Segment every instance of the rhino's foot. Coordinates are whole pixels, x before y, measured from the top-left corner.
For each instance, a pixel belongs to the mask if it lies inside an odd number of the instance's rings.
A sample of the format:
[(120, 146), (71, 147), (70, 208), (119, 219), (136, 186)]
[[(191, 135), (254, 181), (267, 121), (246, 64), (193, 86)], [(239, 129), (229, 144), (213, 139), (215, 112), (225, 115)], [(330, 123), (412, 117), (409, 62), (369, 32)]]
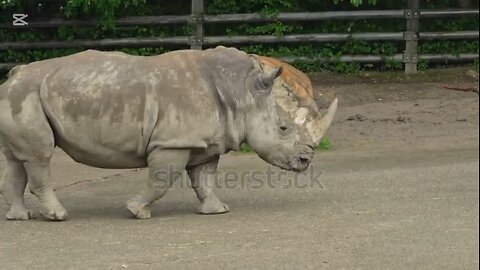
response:
[(199, 214), (217, 214), (228, 213), (229, 211), (229, 207), (218, 199), (219, 198), (212, 198), (210, 199), (205, 199), (200, 205), (198, 211)]
[(24, 208), (20, 209), (16, 209), (12, 208), (7, 212), (6, 217), (7, 220), (28, 220), (32, 218), (33, 218), (33, 212)]
[(60, 205), (55, 208), (51, 209), (46, 209), (41, 211), (41, 214), (46, 218), (53, 221), (62, 221), (66, 219), (67, 217), (67, 213), (63, 206)]
[(138, 219), (147, 219), (151, 218), (151, 216), (150, 205), (146, 203), (141, 202), (136, 198), (132, 198), (134, 199), (130, 199), (127, 203), (127, 209)]

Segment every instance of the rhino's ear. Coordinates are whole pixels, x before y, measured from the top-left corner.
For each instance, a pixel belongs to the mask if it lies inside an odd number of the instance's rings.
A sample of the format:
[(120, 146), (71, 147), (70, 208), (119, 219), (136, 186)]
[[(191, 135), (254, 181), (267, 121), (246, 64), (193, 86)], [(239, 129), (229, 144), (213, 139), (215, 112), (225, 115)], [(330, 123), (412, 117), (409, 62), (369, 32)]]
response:
[(262, 91), (270, 91), (272, 86), (273, 86), (275, 78), (276, 78), (281, 75), (282, 71), (282, 67), (277, 67), (266, 73), (263, 72), (259, 73), (259, 75), (254, 79), (253, 86), (255, 90)]

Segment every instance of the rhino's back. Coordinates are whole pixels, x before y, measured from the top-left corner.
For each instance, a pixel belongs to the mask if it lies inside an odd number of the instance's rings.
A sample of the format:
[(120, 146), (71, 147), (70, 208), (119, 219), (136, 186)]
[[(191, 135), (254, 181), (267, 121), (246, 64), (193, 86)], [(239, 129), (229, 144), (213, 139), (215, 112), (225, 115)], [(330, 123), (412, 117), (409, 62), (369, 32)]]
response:
[(41, 84), (45, 77), (54, 70), (60, 67), (69, 66), (76, 63), (86, 62), (99, 57), (105, 57), (109, 55), (122, 55), (126, 56), (126, 54), (118, 52), (104, 52), (93, 50), (87, 50), (82, 52), (67, 56), (38, 61), (23, 65), (16, 66), (10, 70), (7, 81), (0, 86), (0, 99), (8, 99), (21, 110), (20, 105), (23, 101), (25, 97), (33, 92), (39, 92)]

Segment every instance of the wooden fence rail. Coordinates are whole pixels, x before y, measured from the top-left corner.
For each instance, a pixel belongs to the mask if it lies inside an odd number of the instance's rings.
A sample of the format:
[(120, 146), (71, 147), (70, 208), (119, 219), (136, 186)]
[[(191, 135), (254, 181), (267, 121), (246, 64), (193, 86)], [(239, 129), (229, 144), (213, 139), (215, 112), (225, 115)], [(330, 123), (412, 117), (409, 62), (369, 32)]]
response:
[[(201, 40), (201, 44), (205, 46), (253, 44), (262, 43), (266, 44), (283, 43), (314, 43), (339, 42), (351, 40), (374, 41), (404, 41), (404, 34), (401, 32), (392, 32), (382, 33), (376, 32), (374, 33), (346, 33), (324, 34), (303, 34), (279, 36), (262, 35), (242, 36), (219, 36), (205, 37)], [(178, 36), (176, 37), (127, 38), (117, 39), (87, 40), (57, 41), (27, 42), (8, 42), (0, 43), (0, 50), (9, 50), (54, 49), (78, 47), (93, 48), (142, 47), (171, 46), (184, 46), (190, 44), (190, 37), (186, 36)], [(474, 31), (459, 31), (457, 32), (431, 32), (419, 33), (419, 40), (432, 40), (447, 39), (451, 40), (458, 39), (478, 39), (478, 32)]]
[[(119, 26), (128, 26), (182, 24), (189, 24), (193, 27), (192, 36), (129, 38), (113, 39), (60, 41), (22, 42), (0, 42), (0, 51), (7, 50), (53, 49), (64, 48), (107, 48), (172, 46), (177, 47), (190, 45), (191, 49), (200, 49), (204, 46), (254, 44), (293, 43), (309, 43), (342, 42), (350, 40), (373, 41), (405, 41), (405, 53), (387, 57), (370, 55), (346, 56), (332, 58), (316, 57), (285, 57), (284, 61), (293, 62), (298, 60), (305, 61), (331, 61), (372, 63), (381, 62), (389, 59), (405, 62), (405, 73), (415, 73), (417, 69), (417, 62), (421, 60), (453, 62), (454, 61), (472, 61), (478, 58), (478, 54), (469, 54), (451, 55), (447, 54), (431, 55), (418, 55), (417, 48), (418, 41), (447, 39), (451, 40), (472, 39), (479, 39), (479, 31), (427, 32), (419, 32), (419, 20), (425, 18), (442, 18), (472, 16), (479, 16), (479, 10), (458, 9), (454, 10), (419, 10), (419, 0), (408, 0), (408, 7), (404, 10), (374, 10), (283, 13), (273, 17), (256, 14), (238, 14), (204, 15), (203, 0), (192, 0), (192, 15), (164, 16), (148, 16), (121, 18), (116, 20), (115, 24)], [(316, 34), (294, 34), (282, 36), (257, 35), (253, 36), (205, 36), (204, 29), (204, 24), (229, 23), (248, 23), (291, 22), (333, 20), (357, 20), (360, 19), (403, 19), (407, 22), (405, 32), (369, 33), (338, 33)], [(62, 26), (81, 27), (90, 27), (99, 24), (96, 20), (52, 20), (43, 22), (28, 22), (28, 26), (14, 26), (10, 23), (1, 23), (0, 28), (8, 29), (53, 28)], [(0, 70), (10, 68), (16, 63), (0, 63)]]

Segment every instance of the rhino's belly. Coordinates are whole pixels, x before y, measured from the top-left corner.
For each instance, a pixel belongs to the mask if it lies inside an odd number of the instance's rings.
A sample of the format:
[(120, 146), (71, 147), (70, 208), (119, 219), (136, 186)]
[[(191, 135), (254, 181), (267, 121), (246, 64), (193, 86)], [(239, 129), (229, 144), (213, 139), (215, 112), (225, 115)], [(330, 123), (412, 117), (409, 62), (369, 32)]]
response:
[(55, 143), (77, 162), (91, 166), (103, 168), (140, 168), (146, 166), (145, 149), (141, 145), (141, 137), (139, 136), (140, 130), (128, 125), (114, 125), (95, 123), (95, 121), (87, 121), (90, 123), (81, 123), (77, 122), (71, 125), (65, 123), (60, 127), (54, 127), (55, 137)]
[(59, 147), (63, 149), (71, 158), (80, 163), (91, 166), (100, 168), (115, 169), (143, 168), (147, 166), (146, 159), (143, 157), (131, 155), (131, 154), (113, 150), (108, 150), (98, 151), (91, 149), (73, 147), (67, 143), (60, 143)]

